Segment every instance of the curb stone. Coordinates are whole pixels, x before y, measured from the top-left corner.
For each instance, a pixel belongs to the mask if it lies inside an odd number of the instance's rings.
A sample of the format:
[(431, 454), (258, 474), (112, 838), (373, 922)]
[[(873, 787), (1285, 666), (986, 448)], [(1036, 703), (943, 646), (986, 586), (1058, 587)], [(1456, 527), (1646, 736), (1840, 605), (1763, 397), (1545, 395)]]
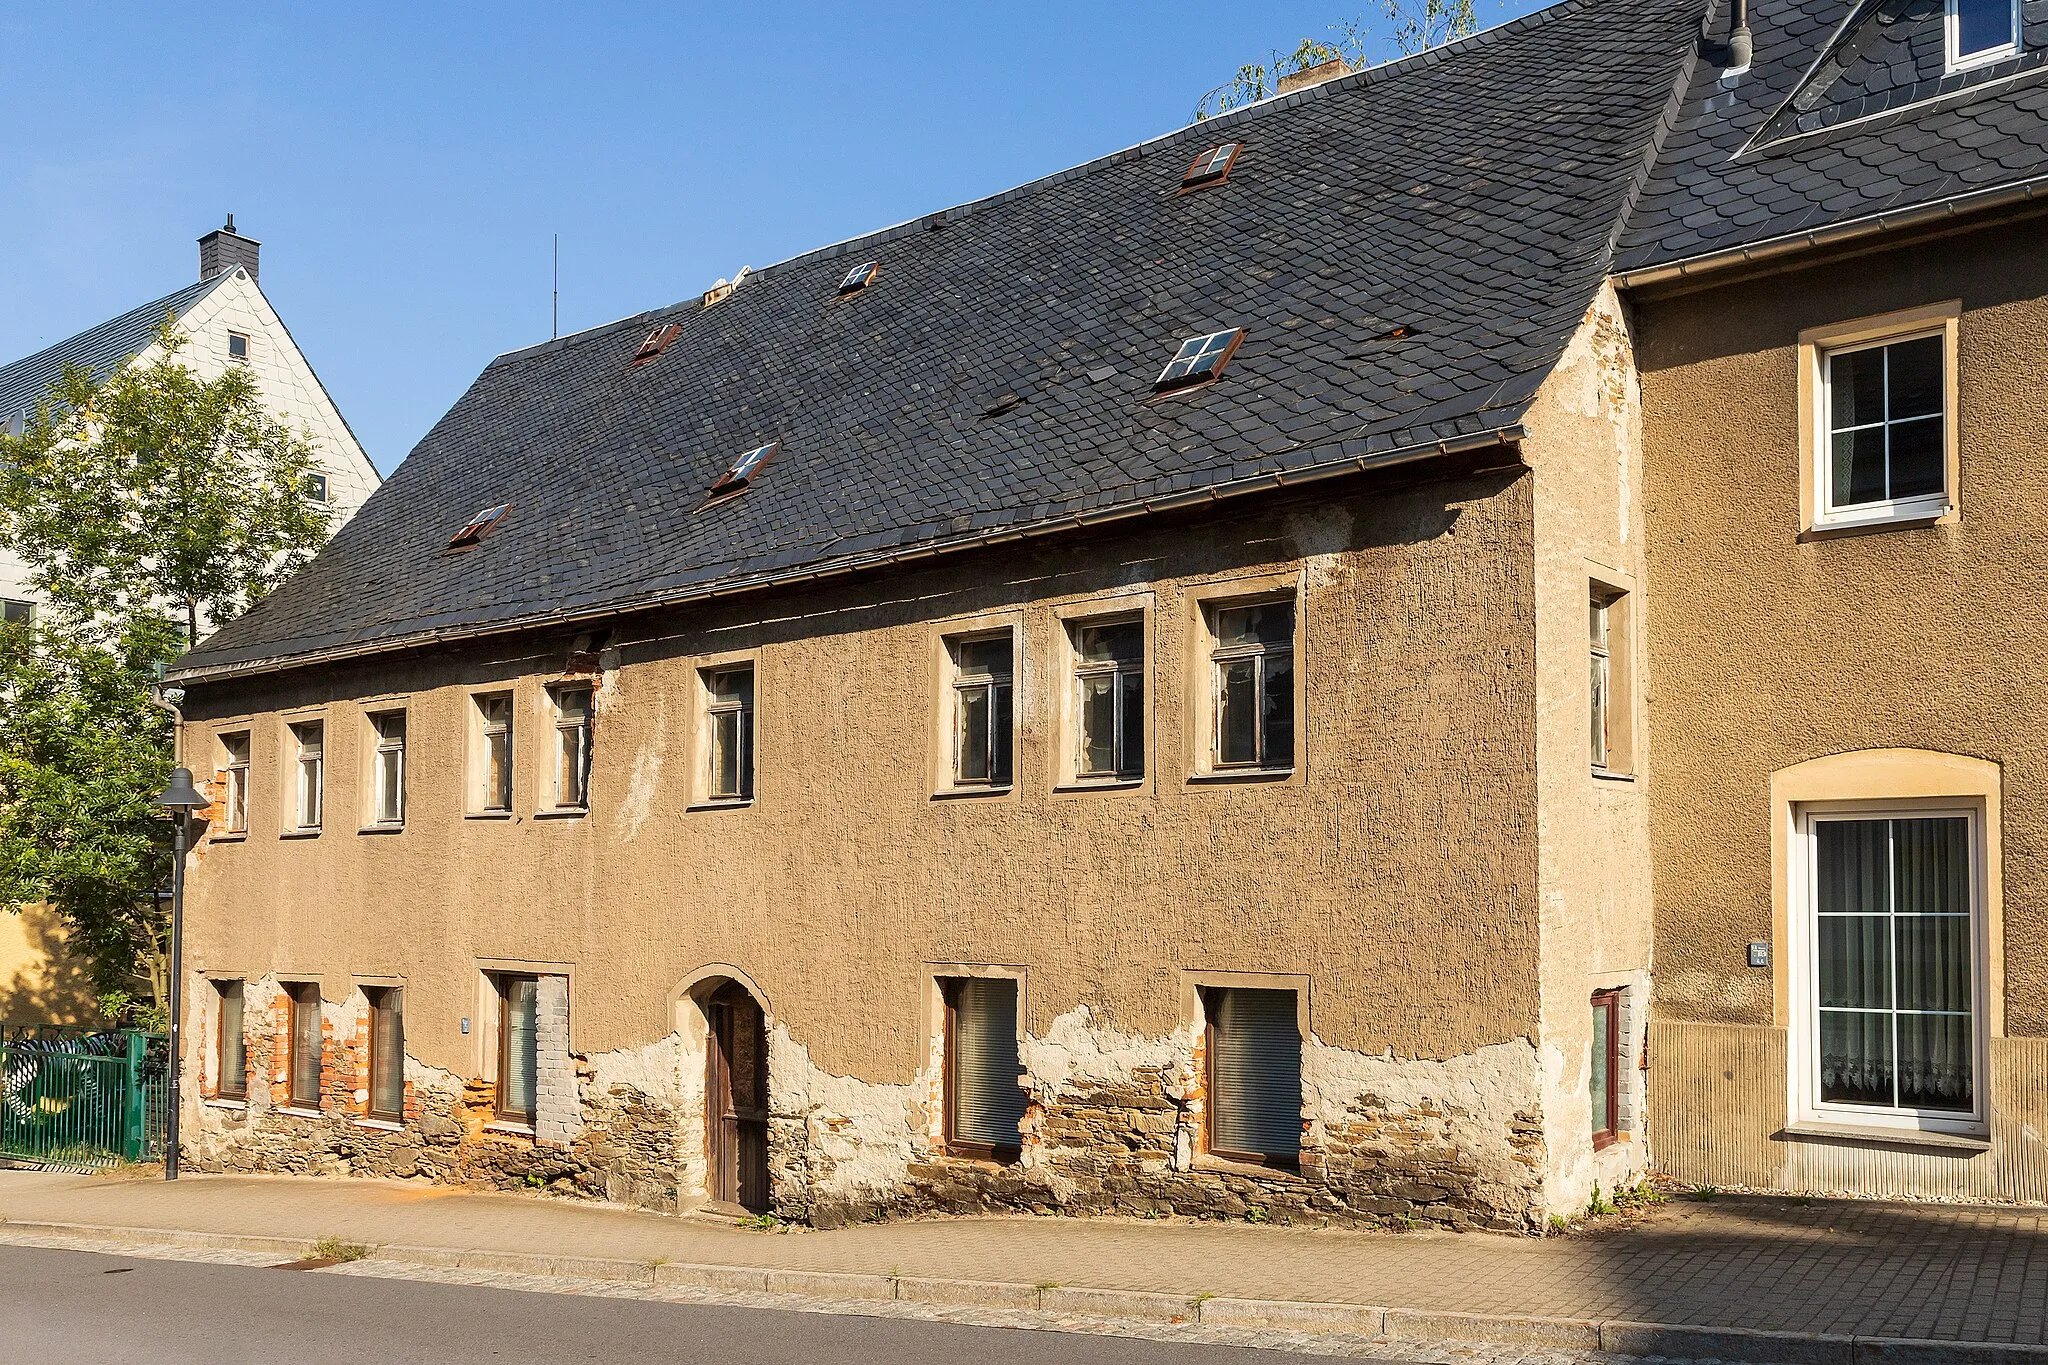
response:
[[(1392, 1340), (1445, 1340), (1671, 1359), (1749, 1362), (1753, 1365), (2048, 1365), (2048, 1345), (1874, 1337), (1676, 1324), (1484, 1314), (1306, 1301), (1272, 1300), (970, 1280), (665, 1262), (390, 1244), (373, 1246), (367, 1259), (386, 1263), (604, 1281), (772, 1292), (817, 1298), (886, 1300), (1021, 1309), (1128, 1320), (1183, 1322), (1235, 1328), (1336, 1333)], [(13, 1234), (74, 1240), (275, 1254), (281, 1262), (304, 1258), (312, 1244), (300, 1238), (0, 1219), (0, 1244)]]

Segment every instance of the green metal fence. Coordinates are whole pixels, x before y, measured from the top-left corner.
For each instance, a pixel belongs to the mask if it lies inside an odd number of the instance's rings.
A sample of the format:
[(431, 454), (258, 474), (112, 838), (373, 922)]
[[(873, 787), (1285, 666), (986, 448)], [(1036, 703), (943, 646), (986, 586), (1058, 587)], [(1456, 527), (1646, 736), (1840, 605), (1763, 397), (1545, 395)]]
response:
[(93, 1167), (162, 1158), (167, 1111), (167, 1050), (164, 1035), (133, 1030), (97, 1030), (55, 1025), (11, 1025), (0, 1028), (0, 1159), (70, 1167)]

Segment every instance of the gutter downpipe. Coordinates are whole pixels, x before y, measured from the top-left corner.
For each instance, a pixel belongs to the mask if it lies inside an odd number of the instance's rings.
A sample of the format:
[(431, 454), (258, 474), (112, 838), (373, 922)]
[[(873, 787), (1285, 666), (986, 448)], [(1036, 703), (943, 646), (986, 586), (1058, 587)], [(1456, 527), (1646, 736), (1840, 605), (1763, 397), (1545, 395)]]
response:
[[(164, 1160), (166, 1181), (176, 1181), (179, 1176), (179, 1152), (181, 1140), (182, 1003), (182, 902), (188, 831), (191, 817), (185, 810), (172, 811), (174, 838), (172, 882), (167, 1037), (167, 1104)], [(177, 703), (183, 700), (183, 688), (158, 685), (150, 690), (150, 700), (173, 717), (173, 768), (179, 768), (184, 719)]]

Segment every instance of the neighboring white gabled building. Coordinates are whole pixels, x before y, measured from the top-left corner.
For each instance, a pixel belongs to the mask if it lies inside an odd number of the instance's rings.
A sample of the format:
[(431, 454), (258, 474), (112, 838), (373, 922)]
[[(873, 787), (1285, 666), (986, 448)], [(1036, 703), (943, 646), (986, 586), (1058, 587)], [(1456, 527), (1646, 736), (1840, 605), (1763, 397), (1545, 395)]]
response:
[[(333, 530), (345, 523), (377, 487), (381, 479), (311, 366), (257, 283), (260, 243), (236, 232), (231, 214), (225, 226), (201, 237), (199, 281), (0, 368), (0, 425), (17, 434), (67, 365), (85, 366), (102, 377), (125, 365), (151, 363), (160, 353), (153, 335), (168, 312), (190, 340), (181, 353), (182, 362), (202, 379), (213, 379), (231, 364), (246, 364), (254, 375), (266, 407), (310, 438), (318, 459), (326, 502), (334, 513)], [(27, 569), (15, 558), (0, 551), (0, 599), (10, 620), (35, 596), (26, 585)]]

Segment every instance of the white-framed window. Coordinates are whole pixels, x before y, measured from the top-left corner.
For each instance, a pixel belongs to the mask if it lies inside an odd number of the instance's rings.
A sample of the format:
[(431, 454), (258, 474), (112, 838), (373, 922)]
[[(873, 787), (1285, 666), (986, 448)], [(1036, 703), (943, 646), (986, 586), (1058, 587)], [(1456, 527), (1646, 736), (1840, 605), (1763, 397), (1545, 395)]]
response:
[(1939, 516), (1953, 505), (1948, 444), (1952, 425), (1947, 408), (1949, 385), (1948, 328), (1940, 325), (1877, 341), (1827, 348), (1820, 354), (1820, 410), (1817, 417), (1815, 525), (1846, 525)]
[(7, 624), (32, 624), (36, 618), (36, 605), (33, 601), (14, 599), (0, 599), (0, 622)]
[(1295, 745), (1295, 601), (1288, 598), (1247, 603), (1220, 603), (1209, 606), (1211, 638), (1212, 700), (1212, 764), (1216, 770), (1284, 770), (1293, 768)]
[(294, 743), (294, 823), (296, 830), (303, 832), (317, 831), (322, 826), (324, 795), (324, 722), (316, 720), (293, 724), (290, 728)]
[(374, 714), (369, 717), (373, 740), (371, 786), (372, 805), (370, 813), (371, 823), (384, 826), (402, 825), (405, 817), (407, 714), (403, 709)]
[(509, 813), (512, 808), (513, 771), (513, 699), (510, 693), (479, 694), (474, 698), (477, 741), (473, 805), (478, 813), (495, 814)]
[(564, 686), (551, 689), (555, 732), (552, 804), (558, 809), (573, 810), (587, 808), (592, 736), (592, 690), (586, 686)]
[(706, 702), (707, 769), (705, 790), (708, 800), (739, 802), (751, 800), (754, 794), (755, 720), (755, 684), (752, 666), (733, 666), (708, 670), (704, 675)]
[(1009, 788), (1013, 779), (1014, 730), (1013, 719), (1014, 637), (1010, 630), (995, 634), (949, 639), (947, 643), (953, 665), (953, 783), (962, 787)]
[(220, 735), (226, 787), (223, 804), (225, 832), (235, 834), (247, 833), (248, 790), (250, 755), (250, 736), (247, 730)]
[(1145, 770), (1146, 698), (1144, 624), (1142, 616), (1072, 621), (1075, 724), (1074, 776), (1081, 781), (1132, 781), (1143, 777)]
[(250, 352), (250, 338), (245, 334), (231, 330), (227, 335), (227, 349), (230, 360), (238, 362), (246, 362)]
[(310, 502), (323, 505), (330, 500), (329, 480), (327, 474), (314, 472), (304, 475), (301, 484), (303, 496)]
[(2021, 15), (2018, 0), (1947, 0), (1945, 16), (1946, 65), (1950, 72), (1971, 69), (2017, 55), (2021, 46)]
[(1981, 810), (1973, 805), (1929, 803), (1805, 807), (1798, 812), (1794, 960), (1789, 964), (1795, 1013), (1795, 1098), (1802, 1121), (1964, 1133), (1983, 1131), (1985, 1034), (1983, 833)]

